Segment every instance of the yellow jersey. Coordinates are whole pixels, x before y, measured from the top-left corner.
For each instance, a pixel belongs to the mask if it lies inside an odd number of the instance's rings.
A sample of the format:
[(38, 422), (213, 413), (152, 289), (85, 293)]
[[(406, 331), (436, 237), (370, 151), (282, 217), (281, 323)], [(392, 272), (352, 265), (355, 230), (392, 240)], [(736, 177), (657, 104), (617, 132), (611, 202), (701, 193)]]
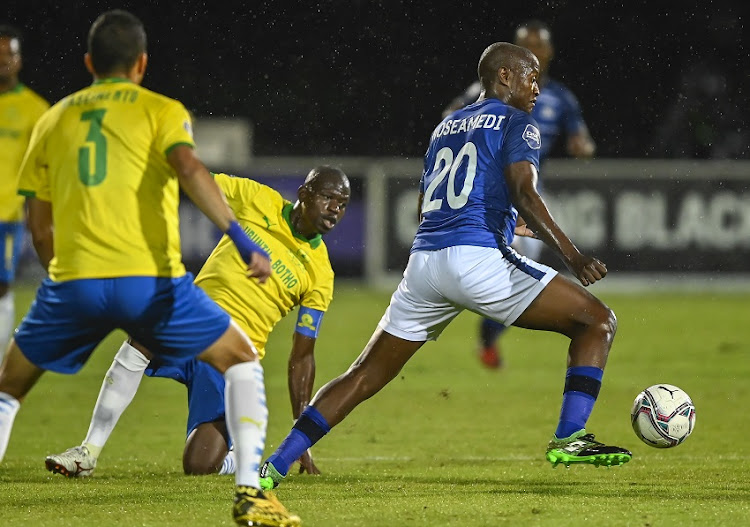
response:
[(325, 245), (320, 235), (308, 240), (295, 232), (289, 219), (293, 205), (273, 189), (250, 179), (234, 177), (223, 174), (215, 174), (215, 180), (224, 193), (240, 224), (251, 239), (269, 253), (273, 273), (267, 282), (262, 285), (246, 276), (246, 267), (232, 241), (225, 235), (210, 255), (194, 281), (234, 319), (252, 340), (259, 352), (259, 357), (263, 357), (268, 336), (277, 322), (297, 305), (325, 312), (332, 300), (334, 275)]
[(43, 113), (49, 108), (49, 104), (41, 97), (33, 91), (19, 83), (11, 90), (0, 94), (0, 222), (19, 222), (23, 220), (23, 210), (24, 198), (17, 193), (18, 171), (30, 138), (34, 125)]
[(48, 269), (51, 280), (64, 281), (76, 279), (139, 276), (177, 277), (186, 274), (181, 257), (178, 210), (179, 200), (179, 184), (175, 173), (167, 161), (167, 154), (177, 145), (185, 144), (194, 147), (189, 114), (181, 103), (123, 79), (112, 78), (99, 81), (62, 99), (42, 116), (35, 127), (19, 173), (19, 193), (52, 203), (54, 227), (54, 256)]

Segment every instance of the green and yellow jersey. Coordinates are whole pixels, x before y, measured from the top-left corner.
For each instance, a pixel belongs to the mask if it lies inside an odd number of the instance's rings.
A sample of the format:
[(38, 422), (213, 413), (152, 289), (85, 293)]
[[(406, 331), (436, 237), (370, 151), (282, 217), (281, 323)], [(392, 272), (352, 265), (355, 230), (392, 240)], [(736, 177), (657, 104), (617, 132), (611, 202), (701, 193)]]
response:
[(66, 97), (51, 108), (42, 116), (35, 127), (19, 173), (19, 194), (51, 202), (55, 228), (54, 257), (49, 266), (49, 276), (54, 281), (130, 276), (178, 277), (186, 273), (181, 258), (178, 209), (180, 188), (175, 173), (167, 161), (167, 155), (173, 147), (183, 144), (194, 146), (188, 112), (181, 103), (123, 79), (105, 79)]
[(42, 114), (49, 108), (49, 104), (41, 97), (30, 89), (19, 83), (13, 89), (0, 94), (0, 222), (18, 222), (23, 220), (23, 208), (24, 198), (17, 193), (18, 171), (31, 136), (33, 127)]
[[(326, 311), (332, 299), (334, 275), (325, 245), (319, 235), (312, 239), (306, 239), (294, 231), (289, 216), (294, 205), (273, 189), (250, 179), (232, 177), (225, 174), (215, 174), (215, 180), (224, 193), (239, 222), (250, 238), (268, 252), (271, 261), (272, 273), (268, 281), (261, 285), (256, 280), (247, 278), (246, 266), (232, 242), (225, 235), (206, 261), (195, 282), (235, 320), (251, 339), (262, 358), (269, 334), (278, 321), (297, 305), (320, 312)], [(313, 316), (303, 317), (298, 324), (318, 324)]]

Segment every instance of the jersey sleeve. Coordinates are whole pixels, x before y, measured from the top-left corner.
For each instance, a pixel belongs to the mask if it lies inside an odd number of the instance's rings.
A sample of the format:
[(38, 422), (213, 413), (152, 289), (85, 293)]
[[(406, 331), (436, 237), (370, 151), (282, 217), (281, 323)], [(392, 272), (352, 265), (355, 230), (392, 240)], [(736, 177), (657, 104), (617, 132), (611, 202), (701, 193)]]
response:
[(226, 197), (230, 207), (236, 214), (243, 206), (252, 202), (262, 188), (261, 184), (249, 178), (237, 177), (221, 173), (213, 174), (215, 181)]
[(317, 338), (323, 316), (332, 300), (333, 290), (333, 272), (328, 262), (328, 267), (320, 273), (322, 276), (317, 276), (309, 291), (304, 294), (300, 305), (297, 322), (295, 326), (295, 332), (314, 338)]
[(538, 170), (539, 166), (539, 153), (541, 146), (541, 136), (537, 122), (528, 114), (520, 112), (510, 115), (501, 148), (502, 165), (506, 166), (521, 161), (530, 161)]
[(333, 273), (331, 269), (330, 273), (326, 272), (324, 277), (318, 277), (308, 292), (305, 293), (300, 304), (303, 307), (311, 308), (320, 311), (327, 311), (333, 296)]
[(581, 129), (585, 127), (585, 122), (583, 118), (582, 111), (579, 102), (573, 93), (566, 89), (561, 96), (565, 104), (564, 121), (564, 126), (565, 132), (569, 135), (576, 135)]
[(46, 121), (43, 117), (38, 120), (33, 129), (30, 140), (18, 172), (18, 194), (28, 197), (34, 197), (46, 201), (50, 201), (51, 197), (48, 170), (48, 163), (46, 157)]
[(166, 156), (175, 146), (184, 145), (194, 148), (195, 146), (192, 134), (192, 126), (189, 114), (184, 106), (177, 101), (170, 100), (159, 116), (157, 137), (155, 146), (158, 151), (163, 152)]
[(48, 102), (41, 97), (37, 97), (34, 105), (30, 109), (30, 116), (33, 122), (35, 122), (48, 110), (50, 106)]

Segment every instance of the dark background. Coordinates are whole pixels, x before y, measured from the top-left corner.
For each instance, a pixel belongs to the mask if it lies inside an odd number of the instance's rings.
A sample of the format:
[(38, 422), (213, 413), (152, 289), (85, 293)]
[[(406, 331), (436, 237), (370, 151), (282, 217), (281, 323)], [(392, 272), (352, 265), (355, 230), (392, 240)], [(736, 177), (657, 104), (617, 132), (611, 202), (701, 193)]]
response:
[[(743, 112), (750, 106), (747, 87), (748, 71), (747, 1), (644, 1), (406, 2), (372, 1), (201, 2), (195, 1), (117, 2), (81, 0), (74, 2), (9, 1), (4, 3), (0, 20), (17, 26), (25, 32), (23, 81), (53, 102), (91, 82), (82, 62), (88, 27), (102, 11), (118, 7), (130, 10), (144, 21), (149, 38), (150, 63), (144, 86), (179, 99), (198, 116), (237, 116), (249, 118), (255, 125), (255, 155), (365, 155), (422, 156), (431, 130), (439, 121), (442, 107), (474, 80), (477, 59), (488, 43), (512, 39), (515, 26), (532, 17), (550, 23), (557, 53), (550, 74), (570, 87), (579, 99), (601, 157), (659, 157), (652, 144), (669, 105), (680, 99), (683, 72), (697, 64), (690, 75), (700, 77), (705, 68), (719, 68), (726, 81), (726, 92), (716, 99), (725, 109), (702, 109), (703, 114)], [(731, 127), (746, 129), (746, 117), (738, 114)]]

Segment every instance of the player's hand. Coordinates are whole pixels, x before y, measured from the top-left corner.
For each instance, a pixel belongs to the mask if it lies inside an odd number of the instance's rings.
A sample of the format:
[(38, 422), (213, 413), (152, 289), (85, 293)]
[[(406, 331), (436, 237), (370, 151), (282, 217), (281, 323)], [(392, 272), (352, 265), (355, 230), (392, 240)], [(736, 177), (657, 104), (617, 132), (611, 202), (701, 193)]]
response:
[(583, 286), (588, 286), (605, 277), (607, 273), (607, 269), (604, 263), (597, 259), (579, 253), (576, 258), (565, 262), (570, 270)]
[(261, 253), (253, 252), (250, 259), (247, 269), (247, 276), (258, 279), (259, 283), (265, 283), (271, 274), (271, 265), (268, 257)]
[(531, 238), (538, 239), (536, 233), (529, 228), (526, 224), (521, 225), (516, 225), (514, 232), (514, 236), (530, 237)]
[(299, 470), (299, 474), (307, 473), (313, 475), (318, 475), (321, 473), (314, 463), (311, 452), (309, 448), (298, 460), (300, 464)]

